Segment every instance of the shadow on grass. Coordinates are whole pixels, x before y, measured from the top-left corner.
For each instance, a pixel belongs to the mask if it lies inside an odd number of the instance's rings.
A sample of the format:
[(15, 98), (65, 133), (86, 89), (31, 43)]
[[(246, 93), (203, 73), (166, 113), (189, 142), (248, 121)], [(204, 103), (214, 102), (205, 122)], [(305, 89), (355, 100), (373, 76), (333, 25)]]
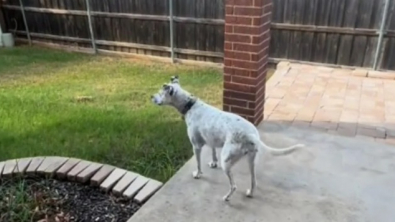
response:
[(114, 115), (105, 119), (90, 117), (85, 117), (69, 119), (60, 121), (48, 126), (44, 126), (33, 131), (25, 133), (21, 135), (13, 135), (8, 132), (0, 132), (0, 160), (15, 158), (34, 156), (59, 156), (74, 157), (109, 164), (137, 172), (146, 176), (154, 178), (161, 181), (167, 181), (192, 155), (192, 149), (186, 134), (186, 129), (185, 124), (181, 119), (177, 120), (166, 118), (162, 118), (155, 113), (145, 115), (141, 118), (136, 117), (130, 118), (123, 116), (117, 117)]

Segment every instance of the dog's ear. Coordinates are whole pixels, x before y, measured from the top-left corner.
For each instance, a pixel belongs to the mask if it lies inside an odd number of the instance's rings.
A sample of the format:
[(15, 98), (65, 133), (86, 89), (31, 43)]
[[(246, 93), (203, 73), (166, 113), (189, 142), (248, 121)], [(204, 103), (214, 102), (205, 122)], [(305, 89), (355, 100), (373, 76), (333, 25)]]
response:
[(179, 76), (177, 75), (173, 76), (172, 76), (170, 80), (171, 82), (171, 83), (175, 84), (179, 84)]

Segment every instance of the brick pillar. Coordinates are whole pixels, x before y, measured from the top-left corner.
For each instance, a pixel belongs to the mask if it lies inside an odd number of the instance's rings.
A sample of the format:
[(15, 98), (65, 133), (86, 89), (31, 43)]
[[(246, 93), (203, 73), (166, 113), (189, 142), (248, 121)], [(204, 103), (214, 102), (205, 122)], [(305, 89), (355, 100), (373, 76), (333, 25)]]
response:
[(257, 126), (263, 119), (263, 114), (265, 94), (265, 81), (267, 70), (270, 36), (270, 29), (272, 6), (272, 0), (226, 0), (225, 31), (224, 56), (224, 80), (223, 109), (240, 115), (247, 119)]

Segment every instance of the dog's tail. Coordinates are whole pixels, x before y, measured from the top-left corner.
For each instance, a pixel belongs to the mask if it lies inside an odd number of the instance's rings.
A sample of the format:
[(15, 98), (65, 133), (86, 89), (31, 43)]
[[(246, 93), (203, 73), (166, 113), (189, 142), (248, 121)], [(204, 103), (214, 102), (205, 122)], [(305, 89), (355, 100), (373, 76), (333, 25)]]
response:
[(273, 155), (284, 155), (293, 152), (295, 149), (304, 147), (306, 145), (302, 144), (297, 144), (289, 147), (283, 148), (274, 148), (267, 145), (258, 137), (255, 135), (251, 135), (251, 140), (252, 138), (254, 145), (255, 143), (257, 147), (258, 146), (258, 150), (260, 150), (259, 148), (263, 148)]

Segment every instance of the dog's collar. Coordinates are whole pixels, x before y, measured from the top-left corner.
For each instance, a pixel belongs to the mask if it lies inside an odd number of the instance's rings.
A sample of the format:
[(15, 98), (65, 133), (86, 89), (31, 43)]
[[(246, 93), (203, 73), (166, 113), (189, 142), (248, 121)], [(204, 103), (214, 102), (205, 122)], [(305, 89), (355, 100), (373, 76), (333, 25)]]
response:
[(181, 114), (183, 115), (183, 119), (184, 117), (187, 113), (193, 106), (196, 103), (197, 99), (192, 97), (193, 98), (190, 98), (188, 102), (186, 104), (181, 112)]

